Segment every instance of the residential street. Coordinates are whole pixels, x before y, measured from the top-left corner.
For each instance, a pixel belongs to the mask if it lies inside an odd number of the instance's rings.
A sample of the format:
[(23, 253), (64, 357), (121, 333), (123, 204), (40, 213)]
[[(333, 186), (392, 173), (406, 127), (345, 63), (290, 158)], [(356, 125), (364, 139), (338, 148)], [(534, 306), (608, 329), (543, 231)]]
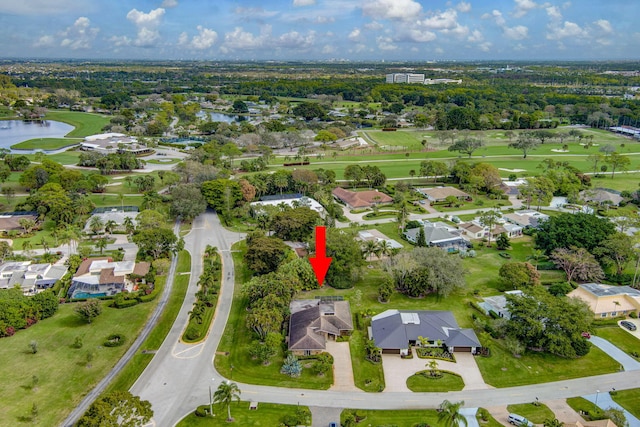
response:
[[(232, 299), (234, 282), (233, 263), (229, 250), (233, 242), (242, 239), (242, 235), (224, 229), (213, 212), (209, 211), (195, 220), (193, 229), (185, 238), (186, 248), (192, 255), (192, 274), (187, 297), (176, 322), (167, 338), (146, 370), (132, 388), (132, 392), (151, 402), (153, 406), (155, 424), (159, 426), (173, 426), (198, 405), (209, 401), (209, 387), (215, 390), (222, 379), (213, 366), (213, 358), (228, 317)], [(326, 391), (294, 389), (238, 384), (244, 400), (338, 408), (395, 409), (435, 408), (445, 399), (452, 401), (464, 400), (467, 407), (491, 406), (531, 402), (537, 397), (542, 401), (593, 394), (596, 388), (603, 390), (635, 388), (640, 382), (640, 370), (563, 381), (509, 388), (438, 393), (418, 393), (402, 392), (372, 393), (330, 390)], [(202, 269), (200, 255), (207, 244), (217, 246), (221, 250), (223, 262), (223, 279), (218, 308), (209, 336), (203, 344), (189, 345), (180, 343), (179, 338), (188, 319), (188, 313), (192, 305), (199, 275)]]

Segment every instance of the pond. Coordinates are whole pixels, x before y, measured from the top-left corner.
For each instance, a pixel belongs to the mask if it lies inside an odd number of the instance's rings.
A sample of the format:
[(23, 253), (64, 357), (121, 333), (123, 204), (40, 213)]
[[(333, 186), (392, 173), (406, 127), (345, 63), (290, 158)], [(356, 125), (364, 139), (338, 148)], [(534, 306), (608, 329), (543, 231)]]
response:
[(9, 149), (13, 145), (27, 140), (39, 138), (62, 138), (75, 128), (68, 124), (50, 120), (37, 122), (33, 121), (10, 120), (8, 121), (0, 121), (0, 148), (5, 148)]
[(232, 115), (215, 112), (200, 111), (198, 114), (199, 117), (206, 117), (207, 112), (211, 118), (211, 121), (216, 122), (232, 123), (241, 121), (246, 120), (245, 116)]

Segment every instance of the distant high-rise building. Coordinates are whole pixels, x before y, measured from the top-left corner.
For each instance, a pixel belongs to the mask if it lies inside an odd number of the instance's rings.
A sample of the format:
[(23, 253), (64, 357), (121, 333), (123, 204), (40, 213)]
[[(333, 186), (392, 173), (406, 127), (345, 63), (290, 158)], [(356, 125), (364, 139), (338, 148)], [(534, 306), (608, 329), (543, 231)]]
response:
[(405, 73), (392, 73), (386, 75), (386, 83), (418, 83), (422, 84), (425, 80), (425, 74)]

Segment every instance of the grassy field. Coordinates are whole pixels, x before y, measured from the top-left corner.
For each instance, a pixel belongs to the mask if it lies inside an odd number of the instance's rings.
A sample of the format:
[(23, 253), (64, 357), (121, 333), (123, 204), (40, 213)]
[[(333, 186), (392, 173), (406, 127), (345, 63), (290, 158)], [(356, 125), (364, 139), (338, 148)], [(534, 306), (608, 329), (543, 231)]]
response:
[[(388, 426), (401, 427), (413, 427), (418, 423), (425, 423), (434, 426), (441, 425), (438, 421), (438, 413), (434, 410), (358, 410), (358, 413), (367, 417), (358, 424), (363, 426), (382, 427)], [(344, 422), (344, 417), (347, 412), (353, 410), (345, 409), (341, 415), (341, 422)]]
[[(241, 251), (233, 253), (236, 272), (236, 285), (234, 291), (234, 299), (230, 314), (215, 359), (215, 367), (223, 376), (232, 380), (246, 383), (284, 387), (316, 389), (328, 389), (334, 380), (331, 375), (319, 376), (312, 373), (310, 369), (303, 369), (301, 376), (296, 379), (280, 373), (280, 369), (284, 358), (284, 348), (279, 351), (277, 355), (272, 358), (272, 364), (265, 366), (250, 357), (249, 351), (252, 342), (255, 338), (245, 324), (245, 318), (247, 299), (241, 295), (241, 285), (250, 279), (250, 273), (245, 267), (242, 254), (247, 246), (242, 242), (233, 246), (235, 250)], [(303, 367), (306, 361), (302, 361)]]
[(555, 415), (546, 405), (542, 404), (535, 405), (531, 403), (527, 403), (525, 404), (520, 404), (508, 405), (507, 408), (510, 413), (514, 413), (523, 416), (533, 423), (537, 424), (541, 424), (547, 419), (554, 419)]
[(70, 124), (76, 128), (65, 136), (70, 137), (85, 137), (91, 135), (103, 133), (102, 132), (103, 127), (108, 124), (110, 119), (107, 117), (96, 114), (59, 110), (47, 112), (45, 119), (58, 121)]
[[(240, 401), (231, 405), (231, 414), (234, 419), (233, 423), (226, 422), (226, 408), (219, 405), (214, 405), (214, 411), (215, 417), (198, 417), (194, 414), (189, 415), (180, 421), (177, 425), (179, 427), (192, 427), (205, 426), (209, 427), (222, 426), (247, 426), (268, 427), (279, 426), (284, 416), (295, 414), (298, 406), (294, 405), (285, 405), (266, 403), (259, 403), (257, 410), (249, 410), (250, 401)], [(308, 409), (308, 407), (299, 407), (301, 408)]]
[(428, 370), (424, 371), (421, 371), (409, 377), (406, 382), (408, 388), (414, 392), (440, 392), (457, 391), (462, 390), (464, 386), (464, 382), (459, 375), (440, 370), (442, 377), (438, 378), (429, 378), (430, 374)]
[(11, 146), (12, 149), (19, 150), (31, 150), (35, 149), (48, 150), (55, 150), (70, 146), (78, 143), (82, 141), (82, 139), (62, 138), (39, 138), (37, 139), (32, 139), (15, 144)]
[(640, 340), (617, 325), (613, 326), (601, 327), (594, 329), (593, 333), (609, 341), (628, 354), (634, 353), (639, 354), (640, 352)]
[(188, 286), (190, 275), (181, 274), (190, 270), (190, 254), (186, 251), (181, 251), (179, 255), (176, 275), (168, 302), (155, 327), (142, 345), (140, 351), (135, 354), (131, 360), (120, 373), (109, 385), (106, 391), (121, 390), (127, 390), (131, 387), (153, 358), (153, 353), (146, 352), (159, 349), (170, 330), (175, 320), (182, 305)]
[(628, 411), (636, 417), (640, 419), (640, 388), (633, 389), (625, 390), (618, 391), (612, 396), (613, 400), (622, 406)]
[[(0, 360), (11, 361), (0, 365), (0, 393), (3, 397), (0, 414), (0, 425), (17, 425), (20, 418), (29, 414), (33, 403), (37, 403), (41, 416), (33, 425), (58, 425), (71, 410), (82, 398), (113, 366), (133, 342), (158, 300), (124, 309), (104, 307), (104, 312), (90, 324), (84, 323), (73, 311), (75, 304), (63, 304), (54, 316), (40, 322), (26, 330), (21, 330), (12, 337), (2, 339), (0, 347)], [(126, 346), (109, 348), (102, 345), (108, 335), (118, 332), (126, 337)], [(28, 350), (30, 341), (37, 341), (39, 350), (37, 354), (31, 354)], [(79, 349), (71, 347), (77, 336), (83, 340), (83, 347)], [(87, 353), (94, 354), (91, 363), (87, 362)], [(39, 380), (34, 388), (34, 375)]]
[(540, 383), (592, 376), (615, 372), (619, 371), (619, 364), (599, 349), (593, 346), (587, 355), (579, 359), (567, 359), (545, 353), (535, 353), (529, 352), (519, 358), (514, 357), (498, 341), (490, 339), (490, 342), (480, 337), (483, 346), (490, 347), (491, 357), (480, 357), (476, 359), (480, 370), (486, 383), (498, 388)]

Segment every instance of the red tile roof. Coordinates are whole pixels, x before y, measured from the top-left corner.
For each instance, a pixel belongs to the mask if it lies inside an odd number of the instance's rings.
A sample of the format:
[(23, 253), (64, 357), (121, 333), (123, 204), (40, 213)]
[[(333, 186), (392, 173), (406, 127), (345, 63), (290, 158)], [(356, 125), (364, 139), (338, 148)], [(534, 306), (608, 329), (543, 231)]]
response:
[(370, 207), (376, 204), (392, 203), (393, 199), (391, 197), (384, 193), (374, 190), (360, 191), (356, 192), (347, 190), (340, 187), (338, 187), (333, 190), (333, 195), (348, 205), (353, 208), (359, 208)]

